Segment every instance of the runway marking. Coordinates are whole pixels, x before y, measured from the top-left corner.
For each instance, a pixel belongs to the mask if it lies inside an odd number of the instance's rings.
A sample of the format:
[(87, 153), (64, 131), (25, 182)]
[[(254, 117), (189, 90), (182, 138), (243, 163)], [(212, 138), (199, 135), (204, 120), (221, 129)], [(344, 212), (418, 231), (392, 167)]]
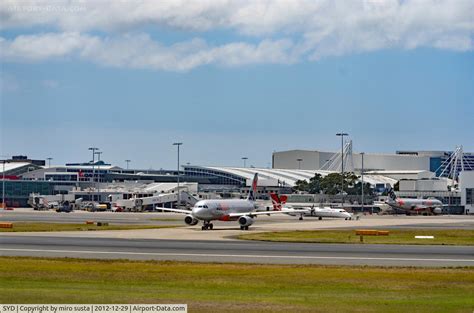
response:
[(330, 259), (353, 260), (371, 260), (394, 261), (416, 261), (455, 262), (474, 262), (474, 259), (448, 259), (426, 258), (395, 258), (373, 257), (348, 257), (326, 256), (298, 256), (266, 255), (222, 254), (209, 254), (187, 253), (169, 253), (147, 252), (112, 251), (75, 250), (52, 250), (30, 249), (0, 248), (0, 251), (29, 252), (67, 253), (81, 253), (104, 254), (140, 255), (161, 256), (183, 256), (206, 257), (221, 257), (244, 258), (259, 258), (288, 259)]

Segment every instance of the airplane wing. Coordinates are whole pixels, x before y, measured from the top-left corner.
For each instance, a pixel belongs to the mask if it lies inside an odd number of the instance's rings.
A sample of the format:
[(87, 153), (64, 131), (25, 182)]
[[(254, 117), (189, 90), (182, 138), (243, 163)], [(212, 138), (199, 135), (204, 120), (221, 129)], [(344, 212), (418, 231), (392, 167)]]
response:
[(232, 217), (249, 216), (251, 217), (261, 215), (271, 215), (275, 214), (302, 213), (308, 213), (311, 211), (309, 210), (286, 210), (282, 209), (284, 210), (274, 211), (261, 211), (255, 212), (257, 211), (252, 212), (238, 213), (231, 213), (227, 216)]
[(157, 209), (164, 211), (177, 213), (186, 214), (190, 214), (193, 212), (190, 210), (174, 209), (169, 208), (165, 208), (157, 207)]

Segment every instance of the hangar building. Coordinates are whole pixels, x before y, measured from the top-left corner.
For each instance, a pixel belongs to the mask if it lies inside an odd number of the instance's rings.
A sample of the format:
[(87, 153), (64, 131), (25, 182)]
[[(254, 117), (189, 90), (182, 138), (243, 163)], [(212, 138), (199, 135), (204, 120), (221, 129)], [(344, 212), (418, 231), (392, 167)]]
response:
[[(449, 166), (447, 161), (453, 153), (449, 151), (398, 151), (393, 154), (364, 153), (364, 171), (428, 171), (436, 173), (436, 177), (445, 170), (445, 166)], [(274, 152), (272, 156), (272, 167), (280, 169), (290, 169), (313, 170), (327, 169), (328, 163), (336, 157), (340, 158), (340, 152), (330, 152), (314, 150), (290, 150), (286, 151)], [(350, 171), (360, 172), (362, 167), (362, 154), (352, 152), (352, 144), (349, 151), (345, 151), (345, 170)], [(464, 161), (466, 165), (464, 170), (469, 170), (474, 169), (474, 153), (463, 153)], [(346, 154), (350, 154), (349, 158)]]

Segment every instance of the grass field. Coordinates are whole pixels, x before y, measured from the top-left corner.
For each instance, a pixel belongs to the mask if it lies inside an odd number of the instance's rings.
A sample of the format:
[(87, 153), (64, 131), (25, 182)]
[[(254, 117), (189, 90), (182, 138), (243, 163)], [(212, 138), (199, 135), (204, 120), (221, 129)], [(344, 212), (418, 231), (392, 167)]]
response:
[[(423, 244), (446, 245), (474, 245), (474, 230), (462, 230), (450, 229), (446, 230), (422, 229), (398, 229), (390, 230), (389, 236), (363, 236), (364, 243), (375, 244)], [(355, 230), (317, 230), (313, 231), (296, 231), (270, 232), (240, 235), (238, 239), (270, 241), (295, 242), (330, 243), (352, 243), (356, 244), (360, 243), (360, 237), (355, 235)], [(433, 235), (435, 239), (415, 239), (414, 236)]]
[(173, 262), (154, 262), (98, 260), (54, 259), (0, 257), (0, 303), (188, 303), (188, 312), (471, 312), (474, 308), (474, 268), (438, 269), (317, 266), (254, 265), (250, 264), (216, 264)]
[(74, 223), (41, 223), (19, 222), (13, 223), (13, 228), (0, 228), (0, 232), (40, 232), (63, 231), (89, 231), (112, 230), (122, 230), (145, 229), (150, 229), (165, 228), (183, 226), (181, 225), (117, 225), (109, 224), (109, 226), (98, 226), (94, 224), (88, 225), (84, 223), (80, 224)]

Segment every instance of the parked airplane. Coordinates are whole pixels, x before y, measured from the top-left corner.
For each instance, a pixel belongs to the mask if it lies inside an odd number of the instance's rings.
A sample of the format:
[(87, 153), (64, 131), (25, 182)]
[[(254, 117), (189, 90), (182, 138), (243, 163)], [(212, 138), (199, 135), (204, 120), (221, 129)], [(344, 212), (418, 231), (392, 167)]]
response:
[(240, 225), (240, 230), (248, 230), (250, 226), (254, 223), (254, 218), (260, 215), (282, 214), (282, 211), (270, 211), (256, 212), (258, 206), (255, 201), (257, 187), (258, 175), (256, 172), (252, 184), (252, 188), (249, 192), (247, 199), (215, 199), (198, 201), (194, 206), (191, 211), (187, 210), (176, 209), (160, 208), (160, 210), (186, 214), (186, 216), (184, 220), (187, 225), (195, 225), (199, 223), (199, 221), (203, 221), (202, 230), (213, 229), (213, 224), (210, 222), (214, 220), (227, 221), (233, 221), (237, 220)]
[(390, 207), (404, 211), (408, 214), (413, 213), (427, 212), (433, 214), (441, 214), (442, 212), (443, 203), (437, 199), (427, 199), (405, 198), (398, 198), (392, 188), (389, 192), (389, 197), (386, 202)]
[(300, 220), (302, 220), (304, 216), (310, 216), (317, 217), (321, 220), (323, 217), (338, 218), (343, 218), (347, 220), (352, 219), (353, 214), (348, 212), (343, 209), (335, 209), (328, 207), (321, 208), (310, 206), (307, 204), (293, 204), (287, 207), (283, 207), (287, 200), (287, 196), (283, 195), (279, 196), (275, 193), (271, 193), (272, 202), (273, 204), (274, 210), (281, 211), (287, 214), (292, 215), (300, 215)]

